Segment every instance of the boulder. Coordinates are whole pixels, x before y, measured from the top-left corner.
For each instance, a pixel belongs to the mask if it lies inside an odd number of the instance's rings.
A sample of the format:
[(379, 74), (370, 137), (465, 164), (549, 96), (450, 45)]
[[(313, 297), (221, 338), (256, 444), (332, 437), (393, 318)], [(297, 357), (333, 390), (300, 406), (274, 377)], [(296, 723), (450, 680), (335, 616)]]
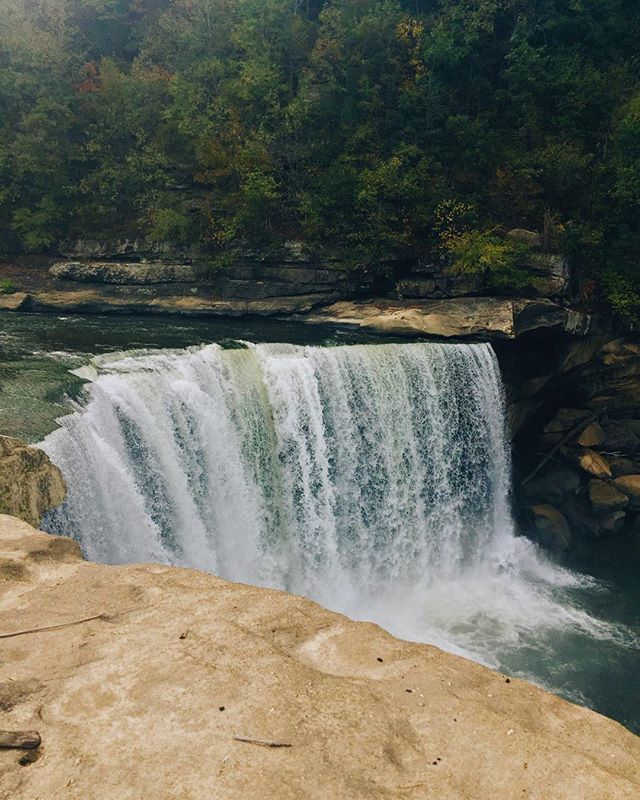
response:
[(616, 456), (607, 457), (608, 459), (614, 479), (626, 475), (633, 475), (640, 474), (640, 463), (627, 458)]
[(532, 287), (539, 297), (560, 298), (566, 294), (569, 286), (570, 275), (567, 261), (562, 256), (545, 254), (531, 254), (525, 266), (528, 274), (532, 276)]
[(39, 525), (43, 516), (47, 511), (60, 505), (64, 500), (66, 492), (65, 482), (58, 467), (52, 464), (44, 451), (28, 446), (20, 440), (0, 435), (0, 513), (14, 515), (35, 526)]
[(581, 468), (587, 473), (597, 478), (603, 479), (612, 478), (612, 473), (611, 469), (605, 458), (601, 455), (593, 450), (588, 449), (579, 455), (579, 463)]
[(562, 511), (565, 516), (574, 535), (572, 543), (580, 537), (583, 541), (592, 541), (598, 538), (601, 532), (600, 527), (600, 518), (594, 515), (593, 510), (586, 493), (568, 495), (562, 505)]
[(618, 510), (608, 514), (600, 520), (600, 529), (606, 533), (617, 533), (623, 528), (626, 520), (626, 514), (624, 510)]
[(567, 408), (560, 408), (552, 420), (543, 427), (544, 440), (549, 443), (557, 443), (567, 434), (579, 425), (581, 421), (585, 420), (589, 417), (590, 412), (583, 409)]
[(541, 501), (552, 506), (562, 507), (566, 497), (576, 493), (580, 490), (581, 484), (580, 476), (573, 470), (562, 467), (556, 467), (528, 481), (522, 488), (523, 493), (534, 505)]
[(544, 544), (551, 547), (556, 550), (564, 550), (568, 549), (571, 539), (571, 530), (565, 517), (558, 509), (551, 505), (545, 504), (534, 505), (531, 510), (533, 514), (535, 527), (541, 535)]
[(543, 238), (540, 233), (521, 228), (516, 228), (509, 230), (506, 234), (506, 239), (507, 239), (516, 243), (523, 244), (533, 249), (540, 249), (543, 244)]
[(308, 600), (284, 592), (227, 582), (206, 573), (161, 565), (110, 566), (83, 562), (74, 541), (44, 534), (13, 518), (0, 516), (0, 570), (6, 590), (0, 594), (0, 630), (3, 634), (61, 625), (45, 633), (7, 637), (1, 642), (0, 695), (3, 729), (11, 731), (37, 730), (43, 743), (30, 760), (17, 751), (0, 749), (0, 797), (15, 800), (120, 800), (140, 798), (159, 800), (245, 800), (355, 800), (540, 798), (558, 800), (636, 800), (640, 794), (640, 739), (617, 723), (514, 677), (510, 678), (432, 646), (398, 640), (373, 623), (351, 621)]
[(616, 421), (608, 425), (604, 428), (605, 436), (605, 441), (603, 445), (606, 450), (626, 454), (633, 454), (640, 451), (640, 437), (630, 426), (625, 425), (623, 421)]
[(597, 421), (594, 421), (584, 429), (577, 440), (579, 445), (589, 448), (601, 445), (604, 443), (606, 437), (603, 429)]
[(600, 516), (605, 516), (612, 512), (626, 508), (629, 504), (629, 498), (613, 485), (602, 480), (596, 479), (592, 479), (588, 485), (589, 496), (594, 512)]
[(640, 510), (640, 474), (636, 474), (634, 475), (627, 475), (617, 478), (613, 481), (613, 485), (629, 499), (630, 503), (630, 508), (634, 510)]
[(5, 294), (0, 292), (0, 309), (4, 310), (15, 311), (21, 310), (25, 308), (29, 300), (29, 296), (28, 293), (18, 291)]

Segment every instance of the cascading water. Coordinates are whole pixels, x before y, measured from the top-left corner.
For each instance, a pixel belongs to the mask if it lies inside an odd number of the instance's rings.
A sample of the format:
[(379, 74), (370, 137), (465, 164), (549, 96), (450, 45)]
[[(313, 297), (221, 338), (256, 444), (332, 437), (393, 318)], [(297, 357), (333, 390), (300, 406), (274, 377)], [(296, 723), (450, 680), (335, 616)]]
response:
[(42, 445), (67, 478), (69, 490), (65, 505), (46, 520), (47, 530), (75, 535), (90, 559), (109, 562), (158, 561), (202, 568), (233, 580), (277, 587), (305, 595), (353, 617), (375, 620), (399, 636), (431, 642), (488, 664), (531, 677), (575, 696), (560, 668), (568, 643), (588, 657), (595, 642), (613, 640), (624, 646), (625, 632), (583, 611), (581, 597), (597, 590), (592, 581), (550, 564), (529, 541), (514, 534), (508, 503), (510, 472), (499, 369), (490, 345), (409, 344), (321, 347), (264, 344), (225, 349), (217, 345), (184, 351), (136, 354), (100, 361), (85, 404), (65, 419)]

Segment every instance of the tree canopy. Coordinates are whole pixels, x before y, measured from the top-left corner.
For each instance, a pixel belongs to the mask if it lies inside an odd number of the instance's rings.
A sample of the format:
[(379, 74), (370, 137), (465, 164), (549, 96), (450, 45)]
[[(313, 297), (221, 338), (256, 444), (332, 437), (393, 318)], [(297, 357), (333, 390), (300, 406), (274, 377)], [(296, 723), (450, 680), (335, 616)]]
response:
[(0, 250), (4, 252), (53, 252), (63, 239), (136, 234), (220, 254), (239, 245), (268, 247), (291, 238), (349, 249), (373, 266), (390, 254), (410, 255), (444, 247), (454, 236), (491, 237), (496, 230), (515, 226), (545, 229), (574, 261), (585, 281), (593, 281), (625, 314), (640, 306), (640, 53), (640, 4), (633, 0), (29, 0), (0, 0)]

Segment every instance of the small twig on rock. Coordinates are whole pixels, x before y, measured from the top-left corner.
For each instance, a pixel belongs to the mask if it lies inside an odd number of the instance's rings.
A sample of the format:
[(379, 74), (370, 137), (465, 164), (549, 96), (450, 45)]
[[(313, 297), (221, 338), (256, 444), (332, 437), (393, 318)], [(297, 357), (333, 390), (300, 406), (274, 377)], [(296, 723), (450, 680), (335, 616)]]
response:
[(37, 731), (4, 731), (0, 730), (0, 748), (29, 749), (37, 749), (41, 743), (41, 737)]
[(261, 746), (273, 748), (290, 747), (293, 746), (289, 743), (278, 741), (258, 739), (249, 737), (233, 736), (233, 739), (240, 742), (249, 743)]
[(136, 607), (110, 613), (104, 613), (68, 622), (22, 630), (6, 633), (0, 633), (0, 639), (4, 639), (30, 634), (49, 631), (77, 625), (96, 620), (108, 621), (117, 616), (139, 610), (148, 606)]

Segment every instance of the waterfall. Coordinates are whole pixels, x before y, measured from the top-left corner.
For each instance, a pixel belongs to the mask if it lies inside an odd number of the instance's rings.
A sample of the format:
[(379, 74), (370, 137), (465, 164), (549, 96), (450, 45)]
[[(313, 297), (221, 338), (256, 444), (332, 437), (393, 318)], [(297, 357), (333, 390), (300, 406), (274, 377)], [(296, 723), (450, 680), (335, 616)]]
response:
[(581, 600), (585, 592), (597, 591), (590, 580), (549, 563), (531, 542), (515, 535), (509, 509), (510, 462), (499, 368), (490, 345), (414, 343), (325, 347), (263, 344), (127, 354), (96, 360), (97, 373), (84, 401), (42, 445), (63, 471), (70, 489), (64, 506), (46, 519), (46, 529), (75, 536), (90, 559), (114, 563), (154, 561), (202, 568), (232, 580), (280, 588), (305, 595), (356, 618), (375, 620), (401, 637), (431, 642), (517, 674), (549, 674), (568, 640), (575, 645), (623, 636), (615, 627), (588, 614)]

